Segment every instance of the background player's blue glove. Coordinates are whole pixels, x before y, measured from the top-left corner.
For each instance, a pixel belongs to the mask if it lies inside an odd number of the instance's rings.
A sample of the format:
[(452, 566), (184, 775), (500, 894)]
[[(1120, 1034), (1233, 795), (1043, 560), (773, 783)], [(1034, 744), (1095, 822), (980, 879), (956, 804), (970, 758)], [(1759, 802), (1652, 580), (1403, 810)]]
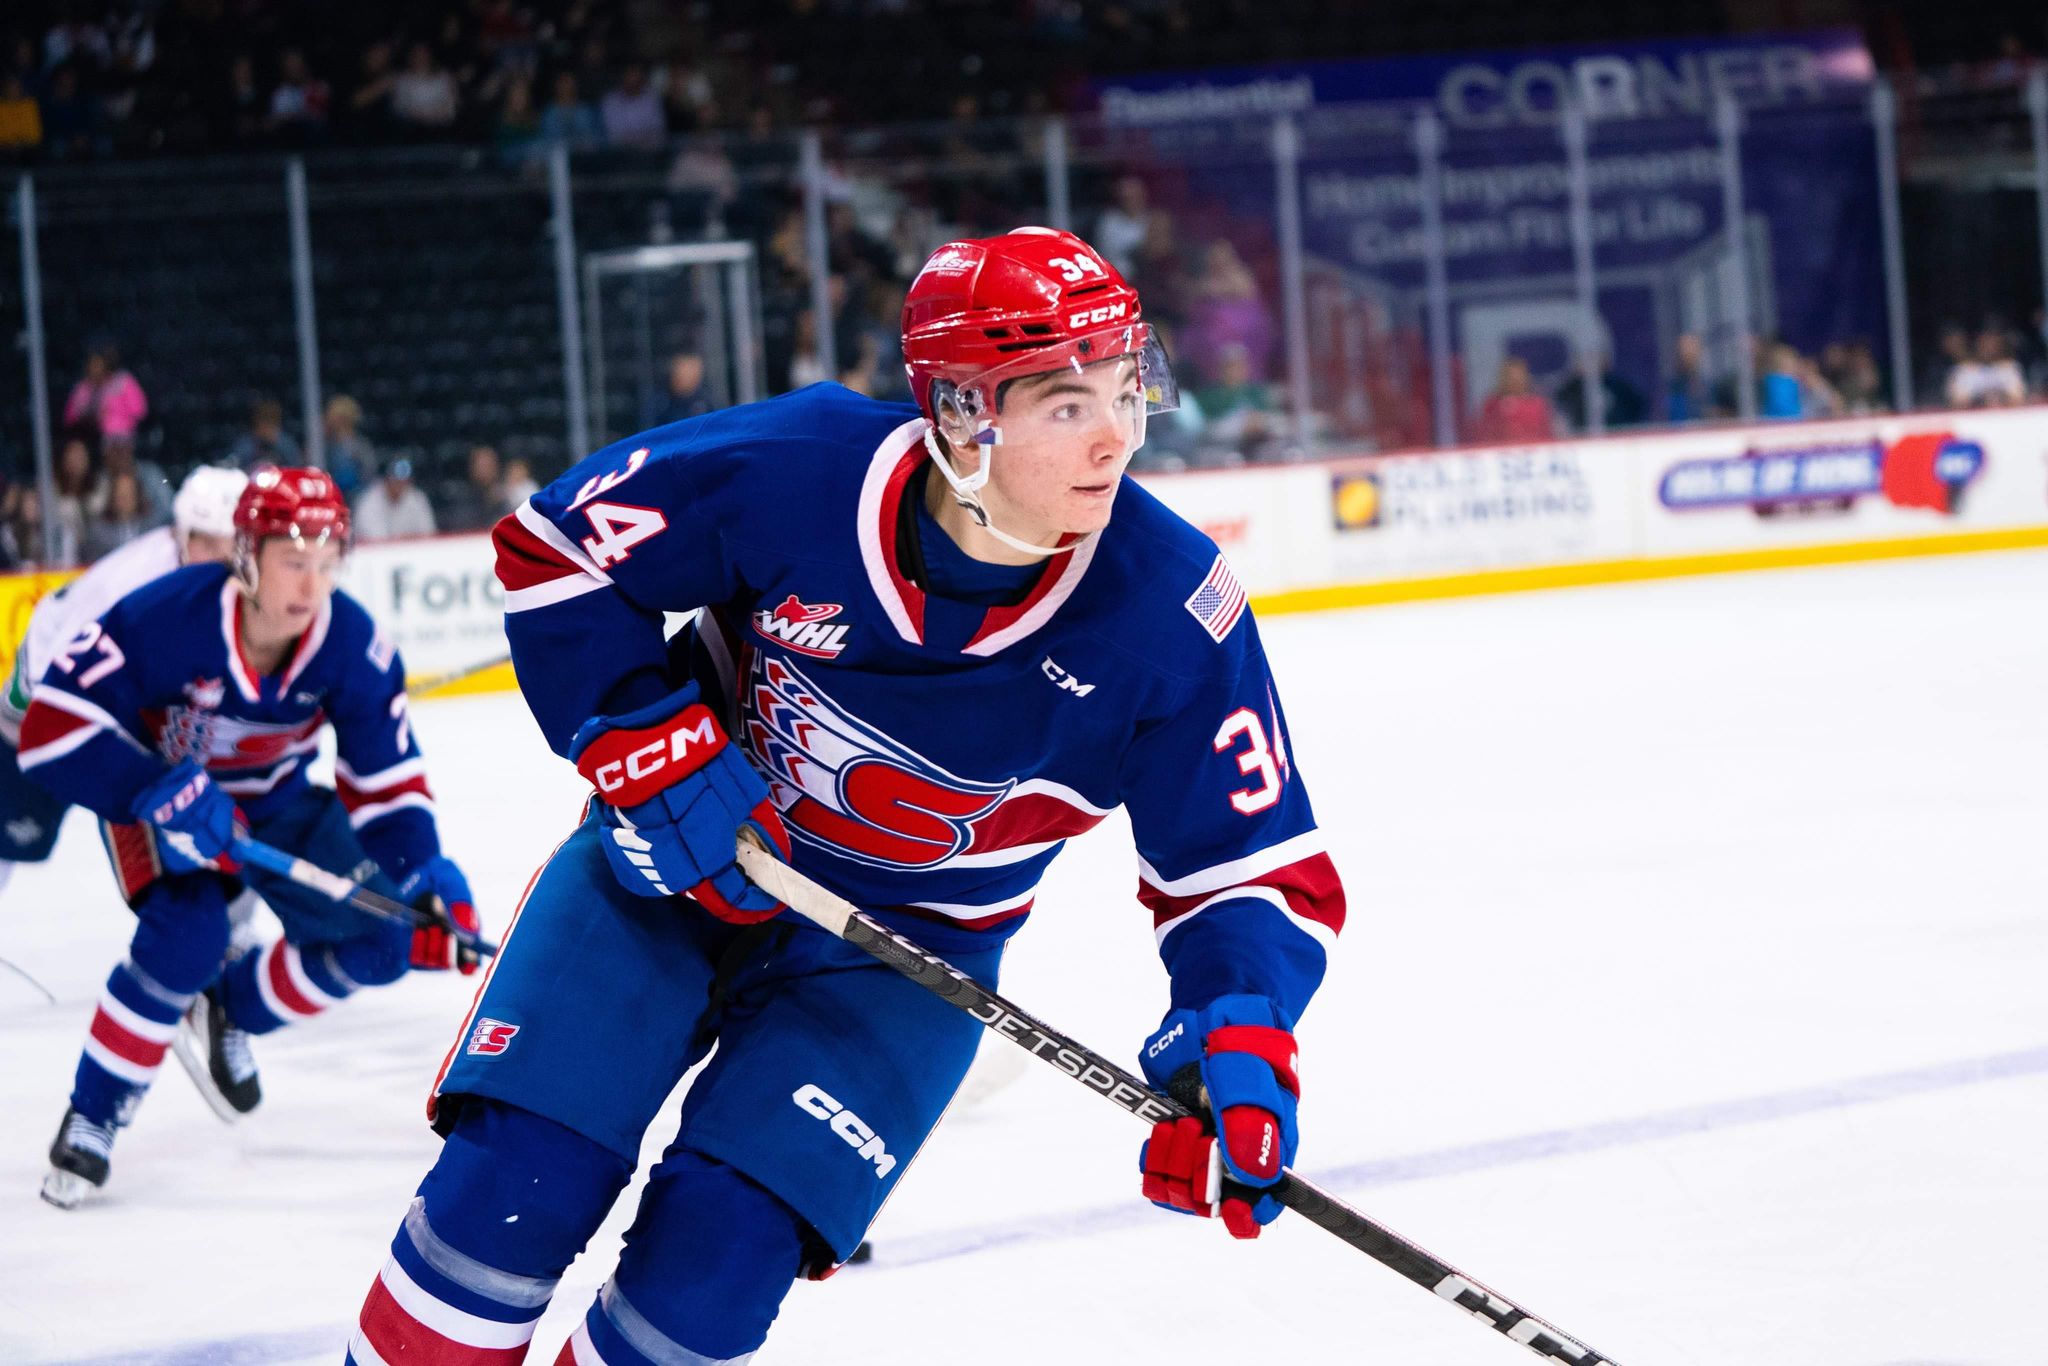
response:
[(1257, 1188), (1271, 1186), (1294, 1157), (1297, 1145), (1298, 1059), (1290, 1022), (1274, 1003), (1260, 995), (1224, 996), (1199, 1009), (1171, 1009), (1143, 1050), (1140, 1063), (1148, 1080), (1203, 1117), (1159, 1122), (1140, 1152), (1143, 1195), (1165, 1208), (1208, 1217), (1219, 1213), (1232, 1236), (1252, 1239), (1283, 1207)]
[(603, 844), (613, 872), (629, 890), (652, 897), (686, 893), (718, 918), (742, 925), (766, 920), (784, 908), (781, 903), (747, 881), (736, 864), (736, 840), (742, 828), (752, 828), (780, 858), (789, 859), (789, 840), (763, 781), (728, 738), (692, 683), (667, 698), (622, 716), (593, 718), (577, 730), (568, 755), (598, 790), (608, 837)]
[(445, 917), (445, 923), (421, 926), (414, 931), (410, 955), (411, 966), (426, 970), (456, 969), (465, 976), (476, 972), (481, 955), (453, 931), (464, 931), (473, 939), (482, 928), (466, 878), (452, 860), (437, 854), (414, 869), (399, 886), (400, 899), (408, 905)]
[(237, 811), (234, 803), (193, 760), (187, 759), (138, 793), (130, 806), (132, 816), (156, 829), (156, 845), (166, 873), (185, 873), (215, 867), (232, 872), (237, 865), (225, 853), (236, 832)]

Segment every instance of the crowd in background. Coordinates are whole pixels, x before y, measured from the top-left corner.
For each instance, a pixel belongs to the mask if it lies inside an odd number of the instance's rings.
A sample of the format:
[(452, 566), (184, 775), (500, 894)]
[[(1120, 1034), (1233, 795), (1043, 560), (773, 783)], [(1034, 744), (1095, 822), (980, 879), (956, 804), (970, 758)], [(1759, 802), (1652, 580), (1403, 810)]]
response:
[[(757, 244), (765, 371), (771, 393), (829, 378), (878, 397), (908, 401), (897, 323), (905, 288), (929, 250), (950, 237), (999, 231), (1042, 214), (1043, 174), (1017, 126), (987, 120), (1068, 104), (1081, 74), (1341, 51), (1333, 32), (1314, 42), (1284, 24), (1251, 25), (1245, 0), (1154, 0), (1087, 13), (1064, 0), (781, 0), (755, 7), (722, 0), (673, 5), (621, 0), (456, 0), (307, 7), (280, 0), (20, 0), (0, 11), (0, 155), (37, 163), (166, 153), (456, 142), (487, 150), (506, 168), (530, 168), (552, 143), (659, 167), (666, 193), (652, 201), (648, 237), (737, 235)], [(1137, 286), (1174, 359), (1182, 407), (1152, 424), (1139, 469), (1203, 468), (1305, 453), (1287, 410), (1276, 267), (1269, 246), (1236, 239), (1227, 222), (1184, 215), (1142, 175), (1107, 175), (1078, 195), (1077, 227)], [(168, 517), (170, 477), (201, 460), (250, 466), (301, 461), (310, 442), (276, 397), (252, 393), (246, 427), (225, 450), (174, 449), (150, 423), (147, 389), (106, 339), (95, 342), (64, 402), (51, 507), (31, 480), (0, 484), (0, 568), (40, 563), (53, 533), (58, 564), (87, 560)], [(319, 443), (366, 540), (485, 528), (556, 470), (499, 455), (511, 432), (466, 432), (454, 450), (378, 442), (380, 414), (338, 393), (325, 400)], [(1734, 368), (1693, 335), (1675, 338), (1660, 389), (1644, 392), (1605, 357), (1584, 357), (1546, 382), (1511, 355), (1494, 375), (1460, 374), (1461, 440), (1518, 443), (1605, 429), (1734, 419), (1742, 410)], [(764, 189), (749, 143), (806, 124), (840, 125), (912, 117), (934, 119), (919, 147), (946, 175), (899, 181), (830, 144), (825, 179), (829, 328), (837, 373), (823, 367), (803, 213), (779, 164), (779, 189)], [(1807, 356), (1779, 337), (1752, 338), (1753, 412), (1763, 420), (1849, 416), (1887, 410), (1893, 390), (1869, 340), (1840, 339)], [(1916, 403), (1964, 407), (2022, 402), (2048, 386), (2048, 348), (2040, 322), (1943, 329), (1939, 366), (1913, 378)], [(687, 350), (667, 358), (665, 388), (640, 399), (642, 425), (694, 416), (725, 400), (707, 387), (704, 356)], [(2002, 33), (1947, 52), (1977, 78), (2015, 81), (2033, 67), (2031, 36)], [(1210, 50), (1234, 21), (1266, 49)], [(1322, 14), (1305, 0), (1268, 0), (1268, 18)], [(732, 131), (735, 136), (674, 142), (678, 133)], [(877, 82), (872, 60), (905, 78)]]

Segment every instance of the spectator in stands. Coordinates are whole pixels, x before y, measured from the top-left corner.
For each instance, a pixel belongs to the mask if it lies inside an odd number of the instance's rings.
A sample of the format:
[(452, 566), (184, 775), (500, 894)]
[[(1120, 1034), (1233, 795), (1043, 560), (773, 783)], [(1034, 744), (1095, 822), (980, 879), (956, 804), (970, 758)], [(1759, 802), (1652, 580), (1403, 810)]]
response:
[(40, 107), (36, 99), (28, 90), (20, 74), (10, 71), (0, 74), (0, 156), (29, 153), (41, 144), (44, 135)]
[(133, 375), (121, 367), (118, 347), (111, 339), (99, 338), (90, 343), (81, 376), (68, 395), (63, 414), (65, 428), (85, 432), (100, 438), (125, 438), (132, 440), (149, 410), (147, 395)]
[(503, 487), (507, 508), (515, 510), (540, 490), (527, 462), (522, 459), (512, 459), (505, 464)]
[(1249, 456), (1255, 447), (1272, 436), (1277, 408), (1271, 385), (1253, 377), (1248, 353), (1241, 344), (1227, 343), (1219, 350), (1214, 381), (1194, 390), (1203, 418), (1206, 439), (1235, 446)]
[(113, 481), (125, 475), (133, 476), (136, 481), (141, 514), (150, 526), (170, 522), (175, 489), (164, 469), (154, 461), (137, 458), (134, 437), (109, 435), (102, 440), (101, 461), (105, 479), (98, 497), (88, 511), (95, 516), (104, 512)]
[(1140, 274), (1140, 251), (1148, 231), (1149, 209), (1145, 182), (1137, 175), (1125, 175), (1116, 180), (1111, 204), (1098, 216), (1095, 231), (1089, 240), (1125, 277), (1136, 280)]
[(299, 442), (283, 427), (283, 407), (277, 400), (260, 396), (252, 403), (248, 430), (230, 448), (225, 457), (226, 463), (252, 472), (259, 465), (295, 466), (303, 463)]
[(566, 143), (572, 151), (586, 151), (601, 145), (603, 134), (602, 125), (596, 112), (582, 100), (578, 79), (573, 71), (561, 71), (554, 78), (551, 103), (540, 117), (540, 134), (545, 141)]
[(11, 482), (0, 497), (0, 550), (11, 569), (60, 568), (75, 561), (75, 545), (67, 548), (60, 540), (55, 560), (46, 558), (40, 496), (33, 483)]
[(1588, 396), (1589, 379), (1596, 380), (1603, 408), (1604, 428), (1608, 432), (1639, 425), (1647, 420), (1647, 408), (1642, 395), (1632, 384), (1613, 369), (1610, 356), (1604, 351), (1589, 353), (1575, 366), (1575, 372), (1559, 389), (1555, 397), (1555, 411), (1572, 432), (1590, 431)]
[(328, 125), (331, 93), (327, 83), (312, 74), (302, 50), (293, 47), (284, 49), (281, 57), (279, 81), (270, 96), (268, 122), (273, 133), (290, 142), (307, 143), (323, 139)]
[(1218, 238), (1204, 250), (1201, 267), (1191, 284), (1192, 296), (1184, 333), (1188, 338), (1191, 365), (1196, 376), (1216, 377), (1226, 347), (1242, 348), (1254, 377), (1264, 379), (1275, 335), (1272, 315), (1262, 298), (1255, 278), (1230, 240)]
[(520, 76), (506, 83), (502, 102), (492, 134), (492, 140), (501, 164), (517, 170), (533, 162), (542, 146), (540, 112), (534, 107), (531, 80)]
[(364, 542), (434, 534), (438, 527), (427, 495), (413, 481), (413, 462), (407, 455), (399, 454), (387, 464), (382, 477), (363, 491), (353, 506), (355, 537)]
[(362, 415), (361, 405), (349, 395), (337, 395), (326, 402), (323, 417), (323, 439), (326, 467), (343, 497), (352, 499), (361, 487), (366, 473), (377, 468), (373, 445), (358, 430)]
[(438, 60), (432, 47), (427, 42), (414, 42), (409, 50), (405, 67), (392, 82), (390, 98), (392, 114), (401, 122), (425, 136), (444, 135), (454, 126), (459, 108), (459, 91), (454, 77)]
[(622, 70), (618, 84), (603, 96), (600, 106), (604, 137), (611, 146), (640, 150), (658, 150), (664, 145), (668, 132), (662, 95), (649, 84), (645, 63), (630, 61)]
[(438, 519), (440, 529), (454, 532), (487, 530), (515, 506), (509, 501), (498, 452), (489, 444), (476, 444), (469, 452), (466, 479), (449, 491)]
[(2001, 329), (1987, 326), (1977, 335), (1971, 355), (1953, 368), (1946, 383), (1946, 397), (1950, 406), (1958, 408), (2001, 407), (2015, 405), (2025, 401), (2026, 390), (2024, 377), (2012, 355), (2010, 342)]
[(76, 563), (91, 505), (102, 497), (102, 477), (96, 466), (90, 447), (84, 439), (72, 436), (62, 446), (53, 474), (55, 505), (53, 520), (58, 527), (62, 564)]
[(1888, 411), (1881, 373), (1868, 342), (1860, 340), (1830, 343), (1823, 351), (1820, 367), (1822, 377), (1838, 396), (1841, 414), (1846, 415), (1868, 415)]
[(345, 116), (348, 130), (358, 141), (368, 141), (387, 136), (393, 128), (392, 98), (397, 80), (391, 43), (378, 41), (364, 50), (359, 77), (347, 103)]
[(1550, 400), (1535, 388), (1527, 361), (1509, 355), (1501, 363), (1496, 387), (1483, 403), (1472, 432), (1474, 441), (1487, 444), (1521, 444), (1552, 439), (1559, 436), (1557, 414)]
[(106, 506), (103, 510), (87, 518), (80, 546), (80, 560), (88, 564), (151, 528), (162, 523), (151, 517), (143, 502), (142, 490), (134, 471), (130, 469), (113, 473), (108, 477)]
[(650, 425), (659, 426), (696, 417), (710, 412), (716, 406), (704, 389), (705, 364), (702, 356), (693, 350), (675, 353), (670, 362), (667, 400), (654, 415)]
[(1687, 332), (1678, 337), (1675, 348), (1674, 369), (1665, 387), (1663, 420), (1673, 424), (1697, 422), (1728, 415), (1714, 402), (1711, 386), (1705, 374), (1705, 352), (1701, 337)]
[(256, 78), (254, 59), (247, 53), (239, 53), (230, 62), (226, 83), (218, 95), (215, 118), (221, 140), (228, 145), (247, 146), (258, 142), (267, 128), (268, 104)]
[(89, 156), (101, 150), (99, 110), (90, 96), (81, 90), (79, 73), (75, 66), (67, 64), (57, 68), (50, 76), (47, 88), (39, 99), (45, 153), (53, 159), (72, 159)]

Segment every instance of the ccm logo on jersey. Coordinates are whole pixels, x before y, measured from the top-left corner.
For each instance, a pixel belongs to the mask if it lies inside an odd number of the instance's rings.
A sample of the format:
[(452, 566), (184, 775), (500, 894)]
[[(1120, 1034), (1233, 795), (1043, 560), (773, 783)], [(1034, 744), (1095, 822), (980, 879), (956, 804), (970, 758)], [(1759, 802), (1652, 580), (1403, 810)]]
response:
[(1068, 326), (1072, 329), (1111, 322), (1126, 316), (1128, 311), (1128, 303), (1118, 303), (1075, 312), (1070, 315)]
[(834, 659), (844, 650), (849, 624), (825, 624), (842, 610), (841, 605), (832, 603), (804, 604), (795, 594), (788, 594), (780, 605), (771, 610), (763, 609), (754, 613), (752, 619), (755, 629), (766, 638), (776, 641), (799, 653), (817, 658)]
[(520, 1030), (521, 1026), (486, 1018), (478, 1021), (470, 1037), (466, 1050), (469, 1055), (495, 1056), (505, 1053), (513, 1038)]
[(1044, 676), (1056, 683), (1062, 691), (1078, 697), (1085, 696), (1094, 690), (1095, 685), (1091, 683), (1082, 683), (1073, 675), (1069, 673), (1048, 656), (1042, 662), (1040, 668)]
[(885, 1178), (896, 1165), (896, 1158), (888, 1154), (883, 1141), (868, 1125), (815, 1084), (806, 1084), (793, 1093), (792, 1100), (804, 1112), (827, 1123), (831, 1130), (857, 1151), (858, 1156), (875, 1164), (877, 1179)]

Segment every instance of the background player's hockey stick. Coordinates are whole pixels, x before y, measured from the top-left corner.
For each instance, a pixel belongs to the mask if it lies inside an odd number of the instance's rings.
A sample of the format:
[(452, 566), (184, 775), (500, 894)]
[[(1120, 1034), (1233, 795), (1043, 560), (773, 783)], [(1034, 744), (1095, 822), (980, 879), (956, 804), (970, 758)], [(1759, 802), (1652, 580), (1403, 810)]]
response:
[(446, 914), (408, 906), (381, 895), (347, 878), (256, 840), (241, 836), (231, 842), (230, 853), (238, 862), (261, 869), (372, 915), (422, 928), (439, 927), (484, 958), (496, 956), (499, 946), (461, 927)]
[[(1148, 1123), (1191, 1116), (1191, 1108), (1151, 1090), (1145, 1082), (971, 980), (947, 962), (893, 932), (744, 838), (739, 847), (739, 864), (753, 882), (813, 922), (927, 988), (995, 1032), (1090, 1087), (1119, 1108)], [(1547, 1360), (1579, 1366), (1617, 1366), (1608, 1358), (1290, 1171), (1270, 1190), (1280, 1203)]]
[(506, 653), (472, 665), (430, 676), (408, 685), (407, 692), (409, 697), (418, 698), (426, 696), (482, 673), (511, 663), (511, 655)]

